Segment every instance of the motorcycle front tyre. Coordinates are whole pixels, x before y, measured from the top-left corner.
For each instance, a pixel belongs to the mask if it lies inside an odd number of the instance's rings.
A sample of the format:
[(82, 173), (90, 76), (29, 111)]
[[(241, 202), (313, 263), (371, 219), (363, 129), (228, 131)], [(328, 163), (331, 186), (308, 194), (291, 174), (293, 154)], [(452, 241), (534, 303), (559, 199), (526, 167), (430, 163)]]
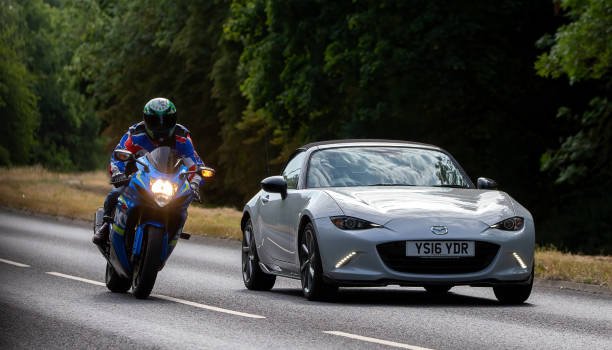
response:
[(154, 286), (157, 274), (162, 265), (161, 257), (164, 230), (149, 225), (146, 229), (141, 254), (134, 268), (134, 272), (132, 280), (133, 294), (137, 299), (146, 299), (150, 294)]

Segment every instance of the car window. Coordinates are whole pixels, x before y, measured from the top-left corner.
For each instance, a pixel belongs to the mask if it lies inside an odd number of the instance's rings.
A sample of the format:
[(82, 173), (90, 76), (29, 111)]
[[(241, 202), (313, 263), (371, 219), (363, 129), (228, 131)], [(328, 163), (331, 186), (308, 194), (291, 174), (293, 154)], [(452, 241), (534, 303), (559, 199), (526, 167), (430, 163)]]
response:
[(285, 179), (287, 183), (287, 189), (296, 189), (299, 181), (299, 177), (302, 167), (303, 160), (306, 152), (300, 152), (293, 157), (287, 164), (285, 168), (282, 173), (282, 175)]
[(429, 186), (470, 187), (469, 181), (460, 170), (459, 166), (445, 153), (435, 150), (405, 147), (371, 146), (369, 147), (349, 147), (325, 149), (312, 154), (308, 168), (307, 183), (307, 188), (328, 187), (383, 186)]

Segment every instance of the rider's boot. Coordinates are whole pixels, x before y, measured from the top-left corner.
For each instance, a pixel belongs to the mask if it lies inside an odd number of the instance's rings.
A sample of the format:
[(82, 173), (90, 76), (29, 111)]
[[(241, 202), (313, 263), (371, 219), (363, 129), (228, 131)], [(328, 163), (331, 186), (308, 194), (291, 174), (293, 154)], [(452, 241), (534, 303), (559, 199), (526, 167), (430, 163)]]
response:
[(100, 227), (94, 234), (92, 240), (93, 243), (100, 246), (107, 242), (109, 238), (110, 229), (110, 225), (113, 221), (112, 217), (108, 216), (104, 216), (103, 223)]

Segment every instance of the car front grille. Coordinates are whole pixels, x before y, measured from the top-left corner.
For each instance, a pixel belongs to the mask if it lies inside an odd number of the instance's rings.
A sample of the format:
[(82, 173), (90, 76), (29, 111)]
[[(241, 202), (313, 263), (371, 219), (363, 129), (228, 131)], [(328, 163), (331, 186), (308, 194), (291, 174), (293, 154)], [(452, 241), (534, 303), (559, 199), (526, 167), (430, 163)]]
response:
[(377, 245), (378, 253), (385, 265), (391, 269), (399, 272), (419, 274), (458, 274), (478, 272), (489, 266), (497, 254), (500, 246), (492, 243), (475, 241), (475, 257), (412, 257), (406, 256), (406, 241), (395, 241)]

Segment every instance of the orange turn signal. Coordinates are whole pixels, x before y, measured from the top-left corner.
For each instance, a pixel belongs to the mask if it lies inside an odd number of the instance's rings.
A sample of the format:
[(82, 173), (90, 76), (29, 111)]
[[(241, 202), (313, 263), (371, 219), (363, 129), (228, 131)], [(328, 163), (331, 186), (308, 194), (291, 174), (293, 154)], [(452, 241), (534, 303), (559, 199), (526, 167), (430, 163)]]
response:
[(210, 178), (214, 177), (215, 173), (215, 170), (211, 168), (205, 168), (201, 170), (201, 173), (202, 177), (206, 178)]

